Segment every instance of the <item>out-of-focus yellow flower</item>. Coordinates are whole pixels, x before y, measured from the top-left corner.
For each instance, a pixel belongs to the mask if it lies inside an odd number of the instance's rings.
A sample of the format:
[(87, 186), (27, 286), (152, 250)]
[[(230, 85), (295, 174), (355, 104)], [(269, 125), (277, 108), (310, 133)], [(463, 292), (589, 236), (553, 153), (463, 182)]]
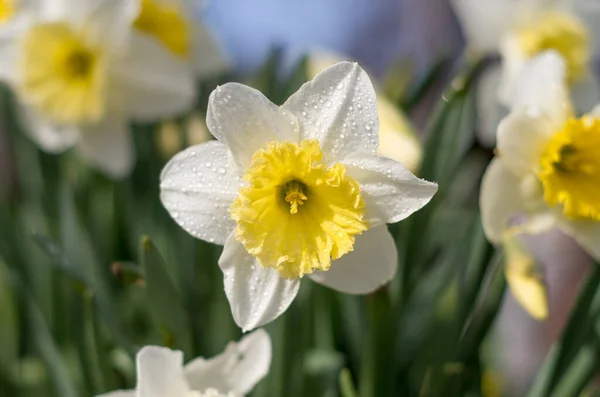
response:
[(486, 369), (483, 374), (481, 383), (482, 395), (484, 397), (503, 397), (503, 392), (502, 381), (498, 373), (494, 370)]
[(9, 31), (0, 42), (0, 76), (12, 86), (17, 94), (21, 107), (19, 111), (31, 137), (44, 150), (56, 153), (73, 146), (91, 164), (112, 177), (125, 177), (133, 167), (135, 156), (128, 126), (130, 121), (153, 121), (176, 115), (189, 109), (195, 100), (195, 82), (191, 69), (181, 62), (166, 56), (159, 46), (133, 29), (133, 22), (139, 9), (138, 0), (41, 0), (33, 2), (22, 0), (5, 28)]
[(258, 330), (245, 336), (238, 342), (231, 342), (223, 353), (209, 359), (199, 357), (183, 366), (183, 352), (156, 346), (145, 346), (137, 353), (137, 384), (135, 390), (125, 390), (108, 393), (98, 397), (172, 396), (183, 397), (241, 397), (250, 392), (259, 381), (267, 375), (271, 363), (272, 349), (270, 337), (264, 330)]
[(189, 66), (197, 78), (201, 78), (223, 72), (229, 68), (229, 63), (211, 34), (196, 16), (199, 12), (198, 8), (199, 2), (187, 0), (138, 0), (139, 4), (139, 11), (134, 22), (135, 29), (158, 43), (165, 51), (164, 56), (171, 56), (175, 58)]
[(0, 25), (4, 23), (6, 21), (11, 18), (14, 13), (14, 7), (13, 0), (0, 0)]
[[(597, 107), (588, 114), (578, 118), (574, 116), (566, 85), (566, 66), (564, 60), (556, 53), (551, 51), (541, 55), (528, 65), (519, 81), (519, 89), (514, 101), (518, 106), (499, 124), (497, 156), (490, 164), (483, 178), (480, 200), (484, 230), (490, 241), (500, 244), (505, 243), (505, 237), (518, 233), (539, 233), (556, 226), (571, 236), (596, 259), (600, 260), (600, 155), (600, 108)], [(529, 311), (540, 318), (548, 311), (543, 305), (545, 291), (535, 273), (530, 271), (532, 262), (524, 256), (522, 250), (508, 245), (509, 262), (514, 266), (506, 271), (513, 285), (520, 285), (513, 291), (527, 298)], [(516, 214), (527, 214), (527, 221), (517, 226), (512, 226), (511, 221)]]
[(303, 86), (280, 107), (273, 104), (259, 92), (241, 84), (229, 83), (216, 89), (210, 96), (207, 114), (207, 125), (217, 140), (189, 148), (175, 156), (165, 167), (161, 175), (161, 200), (174, 219), (188, 232), (201, 239), (225, 245), (219, 263), (224, 274), (226, 291), (236, 323), (246, 331), (267, 323), (285, 311), (297, 294), (301, 278), (306, 275), (315, 281), (342, 292), (358, 294), (370, 293), (390, 281), (397, 267), (397, 250), (385, 223), (399, 222), (427, 204), (437, 190), (436, 184), (419, 179), (399, 163), (376, 153), (379, 145), (377, 105), (375, 91), (367, 74), (355, 63), (341, 62), (325, 70)]
[(514, 297), (529, 314), (536, 319), (543, 320), (547, 318), (548, 314), (548, 307), (547, 288), (540, 270), (535, 260), (518, 236), (514, 235), (507, 235), (502, 244), (504, 249), (505, 261), (505, 273), (508, 284)]
[[(422, 146), (410, 121), (403, 112), (399, 109), (387, 98), (382, 93), (377, 93), (377, 107), (380, 125), (379, 126), (379, 136), (380, 142), (378, 153), (399, 162), (412, 172), (417, 172), (420, 165), (422, 153)], [(309, 78), (313, 78), (323, 70), (335, 63), (343, 59), (343, 57), (326, 53), (314, 53), (309, 56), (307, 64), (307, 73)]]
[(502, 57), (502, 65), (490, 68), (482, 78), (485, 83), (478, 94), (481, 141), (493, 146), (495, 139), (495, 129), (499, 120), (497, 115), (504, 112), (496, 107), (503, 107), (509, 110), (514, 108), (519, 76), (527, 62), (544, 52), (550, 50), (557, 52), (565, 60), (566, 68), (565, 77), (573, 96), (575, 108), (578, 112), (587, 111), (600, 100), (600, 88), (596, 77), (591, 68), (591, 60), (600, 54), (598, 43), (600, 39), (600, 4), (583, 0), (566, 0), (548, 1), (526, 0), (516, 2), (508, 0), (451, 0), (467, 40), (468, 49), (477, 53), (500, 53)]

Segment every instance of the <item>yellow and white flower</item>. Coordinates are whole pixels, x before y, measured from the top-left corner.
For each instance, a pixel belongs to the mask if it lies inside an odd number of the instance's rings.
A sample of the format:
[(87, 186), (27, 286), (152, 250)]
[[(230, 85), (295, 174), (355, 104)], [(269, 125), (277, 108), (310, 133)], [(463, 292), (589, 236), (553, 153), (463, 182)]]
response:
[(228, 62), (217, 45), (216, 41), (196, 16), (200, 13), (198, 6), (200, 2), (191, 0), (140, 0), (140, 10), (134, 22), (134, 26), (137, 31), (148, 36), (159, 42), (166, 51), (165, 56), (171, 56), (181, 61), (188, 63), (196, 77), (201, 78), (222, 72), (228, 68)]
[(585, 111), (598, 102), (600, 89), (596, 78), (590, 68), (591, 62), (600, 52), (600, 3), (583, 0), (559, 0), (551, 1), (525, 0), (517, 2), (509, 0), (453, 0), (452, 3), (459, 19), (470, 50), (476, 53), (500, 53), (502, 57), (502, 65), (491, 68), (481, 77), (482, 81), (478, 88), (481, 140), (492, 147), (495, 142), (495, 131), (499, 121), (514, 105), (515, 90), (519, 89), (516, 82), (523, 67), (531, 59), (547, 50), (554, 50), (564, 58), (567, 66), (565, 77), (571, 89), (576, 110)]
[(386, 224), (400, 221), (425, 205), (437, 191), (437, 185), (417, 178), (400, 164), (376, 153), (379, 144), (377, 108), (375, 92), (367, 74), (356, 63), (342, 62), (329, 68), (304, 85), (279, 108), (257, 91), (241, 84), (230, 83), (216, 89), (210, 96), (206, 123), (217, 140), (189, 148), (176, 156), (168, 163), (161, 175), (161, 200), (174, 219), (193, 236), (225, 246), (219, 264), (224, 274), (226, 291), (236, 323), (246, 331), (273, 320), (286, 310), (296, 296), (301, 278), (305, 275), (322, 284), (346, 293), (370, 293), (393, 278), (397, 264), (397, 250)]
[(129, 134), (128, 124), (131, 120), (151, 121), (183, 112), (191, 106), (195, 98), (194, 76), (185, 62), (166, 56), (161, 44), (134, 29), (133, 24), (139, 13), (140, 0), (28, 0), (36, 6), (19, 8), (11, 18), (11, 34), (4, 35), (0, 41), (0, 75), (7, 80), (17, 94), (21, 107), (22, 118), (31, 137), (47, 152), (60, 152), (73, 146), (93, 165), (113, 177), (122, 177), (130, 171), (134, 162), (133, 146)]
[[(539, 56), (527, 66), (519, 80), (520, 89), (515, 98), (516, 108), (500, 124), (498, 130), (497, 156), (490, 164), (483, 178), (480, 201), (484, 229), (489, 240), (495, 243), (502, 243), (508, 237), (521, 233), (536, 234), (557, 226), (571, 236), (596, 259), (600, 261), (600, 155), (600, 107), (581, 117), (575, 116), (565, 83), (568, 65), (558, 53), (550, 51)], [(515, 226), (514, 217), (519, 214), (527, 215), (527, 221)]]
[(262, 329), (247, 335), (238, 342), (229, 344), (224, 352), (210, 359), (197, 358), (183, 366), (183, 352), (156, 346), (146, 346), (137, 353), (137, 384), (135, 390), (125, 390), (108, 393), (98, 397), (241, 397), (250, 392), (257, 383), (268, 374), (271, 361), (271, 343), (269, 335)]

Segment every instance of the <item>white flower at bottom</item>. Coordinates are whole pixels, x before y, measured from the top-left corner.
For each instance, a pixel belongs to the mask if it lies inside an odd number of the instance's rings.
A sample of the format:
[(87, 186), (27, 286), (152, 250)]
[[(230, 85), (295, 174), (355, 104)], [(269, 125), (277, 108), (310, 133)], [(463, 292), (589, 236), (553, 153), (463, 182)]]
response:
[[(582, 117), (574, 117), (565, 82), (565, 63), (559, 55), (549, 51), (536, 59), (523, 77), (516, 101), (518, 108), (502, 121), (498, 129), (497, 155), (488, 168), (483, 178), (480, 201), (484, 229), (490, 241), (500, 243), (508, 236), (518, 233), (539, 233), (556, 226), (571, 236), (596, 259), (600, 261), (600, 155), (600, 111), (598, 107)], [(527, 222), (515, 226), (512, 221), (516, 214), (527, 214)]]
[(394, 241), (385, 224), (400, 221), (425, 205), (437, 191), (437, 185), (417, 178), (396, 161), (378, 155), (378, 123), (375, 91), (366, 73), (356, 63), (342, 62), (331, 67), (303, 86), (280, 107), (273, 104), (259, 92), (243, 85), (230, 83), (216, 89), (210, 96), (207, 118), (208, 129), (219, 140), (189, 148), (172, 159), (161, 173), (161, 200), (174, 219), (190, 234), (207, 241), (225, 245), (219, 263), (225, 278), (225, 288), (236, 323), (246, 331), (271, 321), (287, 309), (297, 294), (301, 276), (308, 275), (314, 280), (337, 290), (349, 293), (368, 293), (387, 283), (395, 273), (398, 258)]
[(183, 366), (183, 352), (155, 346), (146, 346), (139, 351), (137, 357), (137, 382), (136, 389), (111, 392), (98, 397), (240, 397), (250, 392), (255, 385), (268, 373), (271, 360), (271, 342), (268, 334), (262, 329), (247, 335), (238, 342), (229, 344), (224, 352), (210, 359), (198, 358)]

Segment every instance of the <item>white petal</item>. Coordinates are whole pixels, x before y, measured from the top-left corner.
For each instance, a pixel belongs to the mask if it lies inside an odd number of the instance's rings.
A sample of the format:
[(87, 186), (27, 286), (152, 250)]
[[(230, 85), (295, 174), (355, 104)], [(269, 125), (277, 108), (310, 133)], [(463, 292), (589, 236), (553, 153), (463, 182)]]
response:
[(229, 69), (229, 62), (223, 53), (220, 47), (213, 36), (203, 24), (197, 23), (193, 28), (194, 37), (193, 38), (193, 59), (195, 74), (200, 78), (221, 73)]
[(514, 11), (514, 5), (510, 1), (502, 0), (491, 0), (487, 1), (477, 0), (451, 0), (451, 4), (460, 22), (461, 28), (469, 46), (476, 51), (489, 52), (497, 52), (500, 38), (507, 30), (513, 18)]
[(374, 154), (362, 152), (357, 152), (346, 158), (343, 163), (349, 175), (358, 180), (367, 209), (367, 216), (372, 226), (383, 223), (394, 223), (404, 219), (427, 204), (437, 191), (437, 184), (426, 181), (418, 178), (398, 162), (385, 157)]
[(249, 393), (258, 382), (267, 375), (271, 361), (271, 341), (268, 333), (260, 329), (244, 336), (238, 343), (233, 342), (229, 344), (224, 352), (210, 359), (198, 358), (187, 364), (184, 369), (188, 383), (193, 390), (205, 390), (211, 388), (218, 390), (222, 393), (235, 392), (243, 395)]
[(513, 112), (502, 121), (498, 127), (497, 146), (502, 161), (511, 171), (517, 175), (523, 175), (531, 173), (539, 166), (539, 162), (544, 148), (552, 134), (560, 130), (563, 126), (555, 124), (553, 120), (549, 119), (545, 116), (533, 111), (526, 109), (520, 109)]
[(500, 65), (494, 65), (483, 72), (477, 82), (476, 91), (476, 102), (478, 118), (478, 129), (477, 134), (478, 140), (485, 148), (493, 148), (496, 144), (496, 138), (498, 126), (501, 120), (508, 115), (508, 109), (502, 105), (498, 98), (498, 92), (502, 76), (502, 69)]
[(236, 83), (228, 83), (214, 90), (210, 96), (207, 113), (207, 125), (212, 134), (220, 141), (228, 145), (240, 170), (244, 170), (250, 163), (254, 153), (268, 142), (273, 141), (298, 141), (298, 122), (294, 116), (272, 103), (259, 91), (247, 86)]
[(223, 245), (230, 233), (234, 230), (235, 224), (229, 214), (229, 209), (236, 196), (242, 182), (229, 158), (228, 150), (224, 144), (216, 141), (211, 141), (186, 149), (175, 156), (164, 168), (160, 176), (161, 200), (163, 204), (177, 223), (189, 233), (200, 239), (218, 244)]
[(600, 52), (600, 25), (598, 22), (600, 19), (600, 3), (594, 0), (571, 0), (569, 2), (572, 10), (583, 22), (586, 26), (590, 34), (591, 44), (591, 53), (597, 56)]
[(247, 253), (242, 245), (236, 241), (233, 232), (226, 241), (222, 254), (219, 260), (219, 264), (224, 274), (225, 291), (230, 304), (234, 320), (245, 332), (261, 326), (274, 320), (286, 310), (294, 299), (299, 289), (300, 281), (282, 278), (276, 270), (263, 268), (254, 257)]
[(351, 294), (367, 294), (376, 290), (390, 281), (396, 273), (398, 255), (394, 241), (385, 224), (371, 229), (356, 238), (354, 250), (348, 253), (337, 260), (333, 261), (329, 270), (316, 272), (308, 276), (313, 280), (340, 292)]
[(136, 391), (134, 390), (119, 390), (121, 391), (116, 391), (96, 396), (97, 397), (136, 397)]
[(297, 116), (300, 124), (301, 139), (317, 139), (320, 143), (325, 162), (341, 160), (348, 155), (356, 151), (376, 153), (379, 143), (378, 131), (379, 127), (376, 96), (374, 88), (367, 74), (357, 63), (345, 62), (340, 62), (326, 69), (320, 73), (311, 81), (305, 84), (281, 106)]
[(590, 73), (584, 78), (571, 87), (574, 106), (578, 114), (588, 112), (596, 106), (600, 101), (600, 83), (594, 74)]
[(114, 82), (111, 89), (114, 101), (120, 101), (129, 116), (136, 120), (147, 121), (153, 121), (178, 115), (191, 109), (196, 99), (195, 80), (190, 66), (184, 62), (169, 54), (165, 48), (155, 40), (135, 32), (131, 34), (131, 47), (127, 54), (115, 61)]
[(18, 111), (18, 117), (23, 126), (26, 133), (43, 150), (50, 153), (60, 153), (73, 146), (79, 137), (79, 132), (77, 128), (69, 125), (59, 125), (51, 123), (48, 119), (40, 115), (32, 108), (25, 105), (20, 105)]
[(565, 62), (559, 54), (553, 51), (546, 51), (525, 63), (516, 81), (517, 87), (512, 98), (512, 109), (527, 108), (544, 115), (548, 118), (553, 120), (556, 124), (561, 126), (572, 113), (572, 106), (569, 91), (566, 85)]
[(520, 180), (504, 166), (502, 161), (496, 157), (490, 164), (484, 174), (481, 187), (480, 202), (481, 214), (483, 227), (486, 235), (489, 240), (494, 243), (500, 243), (503, 239), (505, 231), (508, 229), (510, 219), (515, 215), (525, 210), (525, 203), (520, 190)]
[(134, 147), (128, 125), (125, 121), (118, 118), (107, 118), (101, 122), (81, 128), (81, 134), (77, 145), (77, 149), (84, 158), (92, 165), (113, 178), (119, 179), (128, 176), (132, 170), (135, 162), (135, 158)]
[(31, 24), (34, 20), (33, 15), (29, 12), (20, 12), (4, 24), (0, 26), (0, 79), (11, 85), (15, 84), (19, 77), (19, 63), (21, 43), (21, 39)]
[(589, 255), (593, 257), (596, 261), (600, 261), (600, 226), (597, 222), (583, 221), (576, 221), (568, 220), (561, 215), (557, 216), (559, 227), (566, 233), (573, 237), (582, 248), (586, 250)]
[(138, 397), (179, 397), (186, 396), (189, 390), (184, 374), (183, 365), (183, 352), (155, 346), (145, 346), (138, 352), (137, 359), (137, 386), (136, 388)]

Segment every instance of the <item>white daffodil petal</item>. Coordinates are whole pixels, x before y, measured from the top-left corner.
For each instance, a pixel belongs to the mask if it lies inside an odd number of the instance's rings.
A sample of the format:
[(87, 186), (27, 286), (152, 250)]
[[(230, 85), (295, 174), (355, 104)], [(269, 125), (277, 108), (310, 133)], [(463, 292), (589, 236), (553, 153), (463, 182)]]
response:
[(226, 144), (233, 155), (236, 163), (241, 171), (248, 167), (255, 152), (264, 147), (267, 142), (274, 141), (286, 141), (297, 142), (299, 137), (298, 122), (294, 116), (272, 103), (259, 91), (247, 86), (236, 83), (228, 83), (214, 90), (210, 96), (207, 113), (207, 125), (212, 134), (220, 141)]
[(520, 109), (513, 112), (503, 120), (498, 127), (497, 144), (500, 159), (504, 164), (508, 168), (516, 175), (526, 175), (534, 171), (539, 165), (538, 163), (542, 153), (552, 133), (559, 131), (562, 126), (558, 126), (551, 120), (542, 115), (535, 113), (532, 114), (528, 109)]
[(600, 224), (589, 221), (575, 221), (566, 219), (562, 214), (557, 215), (559, 228), (569, 235), (591, 256), (597, 261), (600, 261)]
[(128, 124), (123, 120), (118, 118), (106, 119), (98, 123), (81, 128), (80, 136), (76, 147), (80, 154), (92, 165), (113, 178), (119, 179), (128, 176), (132, 170), (135, 162), (135, 158), (134, 145), (130, 133)]
[(502, 67), (499, 65), (494, 65), (483, 72), (477, 81), (476, 92), (476, 102), (478, 118), (478, 125), (477, 134), (478, 140), (484, 147), (491, 148), (495, 147), (498, 126), (500, 122), (508, 113), (508, 109), (501, 104), (498, 98), (498, 91), (502, 76)]
[(503, 241), (504, 234), (508, 228), (508, 223), (512, 216), (520, 212), (524, 211), (525, 205), (523, 198), (520, 191), (519, 179), (505, 167), (503, 163), (499, 158), (495, 158), (490, 164), (484, 174), (481, 187), (480, 203), (482, 222), (485, 233), (488, 239), (494, 243), (499, 243)]
[(11, 85), (15, 85), (18, 81), (20, 69), (19, 68), (19, 60), (21, 45), (21, 38), (35, 19), (31, 12), (25, 12), (21, 11), (16, 15), (0, 27), (0, 79)]
[(511, 104), (512, 109), (528, 108), (531, 113), (538, 113), (553, 121), (557, 125), (561, 126), (571, 114), (573, 109), (570, 100), (570, 94), (565, 82), (566, 76), (566, 66), (562, 57), (556, 51), (546, 51), (525, 63), (517, 78), (516, 82), (518, 89), (515, 89)]
[(138, 397), (178, 397), (187, 396), (189, 389), (184, 375), (183, 364), (183, 353), (180, 351), (171, 350), (167, 348), (154, 346), (146, 346), (137, 353), (137, 386), (136, 388)]
[(591, 42), (590, 52), (593, 54), (600, 54), (600, 25), (598, 22), (600, 19), (600, 3), (593, 0), (571, 0), (567, 2), (574, 13), (584, 24), (589, 31)]
[(234, 320), (245, 332), (269, 323), (283, 313), (293, 301), (298, 291), (300, 283), (300, 279), (290, 280), (281, 277), (277, 271), (271, 268), (267, 269), (258, 264), (255, 258), (245, 251), (244, 247), (237, 240), (232, 232), (224, 246), (223, 252), (219, 260), (219, 264), (224, 274), (225, 291), (230, 304)]
[(371, 226), (383, 223), (394, 223), (406, 218), (429, 202), (438, 189), (437, 184), (426, 181), (418, 178), (398, 162), (379, 155), (363, 152), (356, 152), (347, 157), (343, 162), (349, 175), (355, 178), (358, 182), (367, 207), (367, 216)]
[(196, 24), (193, 28), (194, 37), (193, 38), (193, 57), (194, 71), (199, 78), (215, 75), (226, 71), (229, 67), (229, 63), (215, 39), (208, 29), (201, 24)]
[(329, 270), (324, 272), (320, 271), (314, 273), (309, 276), (312, 280), (338, 291), (351, 294), (366, 294), (374, 291), (387, 283), (394, 277), (397, 267), (398, 254), (394, 241), (385, 224), (371, 229), (356, 238), (354, 250), (348, 253), (337, 260), (333, 261)]
[(79, 132), (76, 127), (67, 125), (57, 125), (52, 123), (46, 118), (37, 113), (33, 108), (25, 105), (21, 105), (18, 110), (18, 117), (24, 128), (25, 133), (45, 151), (51, 153), (60, 153), (73, 146), (79, 137)]
[(126, 55), (116, 60), (114, 73), (115, 79), (111, 92), (115, 94), (110, 99), (114, 102), (121, 101), (118, 108), (124, 108), (133, 119), (143, 121), (152, 121), (178, 115), (191, 109), (196, 99), (195, 81), (191, 68), (184, 62), (170, 55), (162, 45), (152, 38), (136, 32), (131, 32), (131, 47)]
[(326, 162), (339, 160), (356, 151), (376, 153), (379, 143), (378, 131), (379, 126), (376, 95), (372, 84), (367, 74), (357, 63), (341, 62), (324, 70), (311, 81), (305, 84), (281, 106), (295, 114), (299, 119), (301, 139), (317, 139), (320, 143)]
[(121, 391), (116, 391), (100, 395), (96, 396), (99, 397), (136, 397), (136, 391), (132, 390), (119, 390)]
[(573, 101), (573, 104), (578, 113), (582, 113), (587, 112), (595, 107), (600, 101), (600, 83), (594, 74), (589, 73), (580, 81), (573, 85), (571, 89)]
[(476, 51), (488, 53), (493, 53), (497, 52), (499, 45), (499, 40), (509, 27), (509, 24), (513, 21), (514, 7), (516, 6), (509, 1), (503, 0), (493, 0), (489, 1), (475, 0), (451, 0), (451, 4), (460, 22), (461, 28), (466, 39), (469, 47)]
[(224, 352), (217, 356), (208, 359), (198, 358), (187, 364), (184, 369), (188, 384), (192, 390), (204, 390), (212, 388), (224, 393), (232, 391), (243, 395), (249, 393), (258, 382), (267, 375), (271, 361), (271, 342), (267, 331), (260, 329), (247, 335), (238, 342), (233, 342), (229, 344)]
[(160, 177), (161, 200), (164, 206), (177, 223), (189, 233), (200, 239), (223, 245), (236, 225), (229, 215), (229, 209), (242, 182), (229, 158), (227, 147), (223, 143), (212, 141), (189, 148), (175, 156), (164, 168)]

